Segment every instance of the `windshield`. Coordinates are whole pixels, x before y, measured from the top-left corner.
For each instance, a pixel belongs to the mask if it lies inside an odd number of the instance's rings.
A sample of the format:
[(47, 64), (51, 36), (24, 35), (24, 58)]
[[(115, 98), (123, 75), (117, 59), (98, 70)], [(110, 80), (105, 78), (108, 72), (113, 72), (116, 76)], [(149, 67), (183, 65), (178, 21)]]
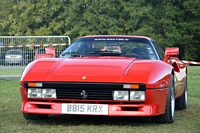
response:
[(151, 45), (150, 41), (144, 38), (115, 38), (111, 37), (113, 38), (81, 38), (76, 41), (69, 46), (66, 50), (61, 53), (60, 57), (63, 58), (78, 56), (78, 57), (85, 56), (128, 56), (136, 58), (147, 59), (157, 59), (155, 55), (155, 53)]

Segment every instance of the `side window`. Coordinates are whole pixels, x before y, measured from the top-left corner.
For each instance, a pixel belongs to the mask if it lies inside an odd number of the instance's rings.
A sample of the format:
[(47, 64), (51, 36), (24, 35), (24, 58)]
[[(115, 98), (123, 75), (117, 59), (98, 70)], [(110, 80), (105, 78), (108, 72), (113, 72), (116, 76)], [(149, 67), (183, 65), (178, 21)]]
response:
[(155, 47), (158, 52), (158, 54), (161, 60), (164, 60), (164, 51), (160, 44), (155, 41), (152, 41), (152, 43), (153, 43)]

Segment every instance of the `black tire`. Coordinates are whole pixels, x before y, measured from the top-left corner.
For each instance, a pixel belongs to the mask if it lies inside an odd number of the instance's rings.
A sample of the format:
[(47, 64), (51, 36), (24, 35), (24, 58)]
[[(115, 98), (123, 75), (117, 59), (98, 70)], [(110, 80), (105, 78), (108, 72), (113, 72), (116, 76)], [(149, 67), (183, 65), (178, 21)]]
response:
[(183, 110), (187, 108), (188, 100), (188, 96), (187, 81), (187, 77), (186, 80), (184, 82), (184, 91), (182, 95), (179, 99), (176, 100), (176, 110)]
[(47, 119), (48, 118), (48, 114), (31, 114), (23, 113), (24, 118), (27, 120), (40, 120)]
[(158, 123), (173, 123), (175, 118), (175, 98), (174, 83), (174, 78), (172, 74), (171, 73), (170, 80), (170, 84), (169, 88), (167, 101), (166, 106), (165, 113), (161, 115), (157, 116), (154, 116), (152, 119), (153, 122)]

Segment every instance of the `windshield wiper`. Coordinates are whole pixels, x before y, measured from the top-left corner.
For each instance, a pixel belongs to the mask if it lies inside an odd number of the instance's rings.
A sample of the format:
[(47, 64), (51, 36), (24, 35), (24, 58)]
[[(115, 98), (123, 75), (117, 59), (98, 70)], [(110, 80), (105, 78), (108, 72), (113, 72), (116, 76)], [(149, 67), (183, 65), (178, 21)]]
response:
[(81, 54), (76, 52), (64, 52), (66, 53), (60, 54), (64, 57), (80, 57), (85, 56)]

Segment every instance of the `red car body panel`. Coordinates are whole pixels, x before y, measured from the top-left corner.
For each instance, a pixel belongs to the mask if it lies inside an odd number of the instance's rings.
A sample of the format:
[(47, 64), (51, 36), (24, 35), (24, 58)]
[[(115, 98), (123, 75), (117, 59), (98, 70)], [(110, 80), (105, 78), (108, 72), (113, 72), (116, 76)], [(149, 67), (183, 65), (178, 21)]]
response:
[[(26, 81), (35, 82), (41, 81), (44, 82), (48, 81), (49, 82), (60, 82), (61, 78), (63, 82), (108, 82), (129, 83), (133, 80), (138, 83), (146, 83), (146, 87), (148, 88), (146, 98), (147, 99), (145, 105), (136, 104), (134, 105), (109, 105), (109, 115), (116, 115), (121, 116), (125, 115), (134, 116), (134, 115), (141, 116), (151, 116), (161, 114), (165, 111), (165, 107), (167, 92), (167, 88), (157, 89), (151, 89), (154, 88), (159, 88), (160, 82), (159, 78), (163, 84), (168, 81), (169, 75), (172, 69), (171, 65), (166, 66), (163, 62), (159, 61), (143, 61), (135, 59), (134, 63), (130, 67), (129, 65), (133, 62), (130, 58), (121, 58), (123, 59), (116, 58), (116, 61), (121, 62), (116, 65), (115, 60), (111, 59), (104, 61), (106, 65), (102, 65), (102, 56), (98, 62), (95, 56), (90, 58), (72, 59), (58, 59), (54, 61), (53, 60), (49, 61), (48, 59), (43, 59), (36, 62), (32, 64), (33, 66), (29, 70), (26, 75), (23, 75), (23, 79), (26, 79)], [(43, 112), (40, 108), (38, 111), (37, 105), (42, 104), (51, 105), (52, 109), (43, 109), (45, 113), (54, 114), (61, 114), (60, 110), (62, 103), (56, 103), (28, 102), (28, 99), (23, 99), (23, 109), (22, 107), (23, 112), (36, 113)], [(138, 108), (137, 111), (123, 111), (123, 106), (128, 107)], [(25, 98), (27, 95), (23, 89), (23, 82), (21, 82), (22, 87), (21, 88), (21, 92)], [(158, 67), (166, 67), (162, 73), (157, 72)], [(36, 79), (38, 80), (33, 80), (33, 77), (36, 77), (40, 72), (40, 76)], [(87, 74), (87, 78), (83, 81), (82, 76)], [(95, 66), (91, 64), (95, 61)], [(68, 62), (67, 66), (64, 65)], [(78, 70), (77, 72), (77, 68), (81, 68)], [(128, 65), (129, 70), (127, 70)], [(109, 71), (111, 69), (114, 71)], [(103, 102), (108, 102), (107, 100)], [(97, 70), (101, 69), (101, 71)], [(92, 102), (96, 103), (95, 101)], [(76, 100), (73, 101), (76, 102)]]
[[(134, 58), (126, 57), (104, 56), (72, 57), (74, 58), (46, 58), (34, 61), (29, 64), (26, 68), (21, 78), (20, 85), (20, 89), (22, 100), (22, 106), (21, 110), (23, 113), (36, 114), (62, 114), (62, 103), (72, 103), (107, 104), (108, 106), (108, 116), (154, 116), (162, 114), (165, 112), (168, 93), (168, 89), (170, 80), (170, 76), (173, 72), (175, 79), (175, 98), (179, 98), (183, 94), (184, 90), (184, 85), (183, 83), (185, 80), (187, 72), (186, 65), (182, 62), (176, 57), (166, 58), (167, 54), (174, 55), (169, 52), (165, 55), (165, 62), (160, 60), (153, 60), (149, 59), (145, 60)], [(102, 83), (111, 84), (113, 83), (118, 84), (129, 84), (133, 83), (138, 84), (145, 84), (146, 90), (146, 101), (125, 101), (121, 100), (117, 101), (113, 100), (88, 100), (82, 99), (48, 98), (44, 99), (38, 98), (29, 99), (27, 96), (27, 89), (24, 82), (33, 83), (79, 83), (93, 83), (104, 84)], [(45, 108), (41, 108), (40, 105), (45, 106)], [(148, 38), (146, 37), (138, 37), (141, 38)], [(114, 37), (120, 37), (118, 36), (111, 36)], [(134, 37), (132, 36), (126, 36), (129, 37)], [(173, 53), (178, 54), (177, 52)]]
[[(110, 57), (112, 58), (104, 57), (85, 57), (87, 58), (59, 59), (43, 59), (34, 63), (30, 70), (27, 67), (27, 74), (21, 76), (27, 80), (25, 81), (32, 81), (30, 82), (36, 81), (58, 81), (67, 82), (116, 82), (121, 83), (119, 82), (129, 83), (133, 80), (138, 83), (146, 83), (148, 88), (148, 82), (150, 85), (153, 89), (152, 83), (158, 82), (156, 80), (163, 78), (163, 75), (168, 76), (172, 69), (171, 65), (166, 66), (166, 64), (160, 61), (145, 60), (145, 61), (135, 59), (135, 60), (128, 58), (120, 57), (122, 58)], [(161, 67), (166, 68), (161, 73), (156, 70)], [(87, 74), (87, 77), (84, 81), (81, 77)], [(37, 77), (37, 80), (34, 80), (33, 77), (36, 77), (40, 72), (40, 77)], [(102, 71), (97, 71), (100, 69)], [(104, 64), (101, 63), (104, 62)]]

